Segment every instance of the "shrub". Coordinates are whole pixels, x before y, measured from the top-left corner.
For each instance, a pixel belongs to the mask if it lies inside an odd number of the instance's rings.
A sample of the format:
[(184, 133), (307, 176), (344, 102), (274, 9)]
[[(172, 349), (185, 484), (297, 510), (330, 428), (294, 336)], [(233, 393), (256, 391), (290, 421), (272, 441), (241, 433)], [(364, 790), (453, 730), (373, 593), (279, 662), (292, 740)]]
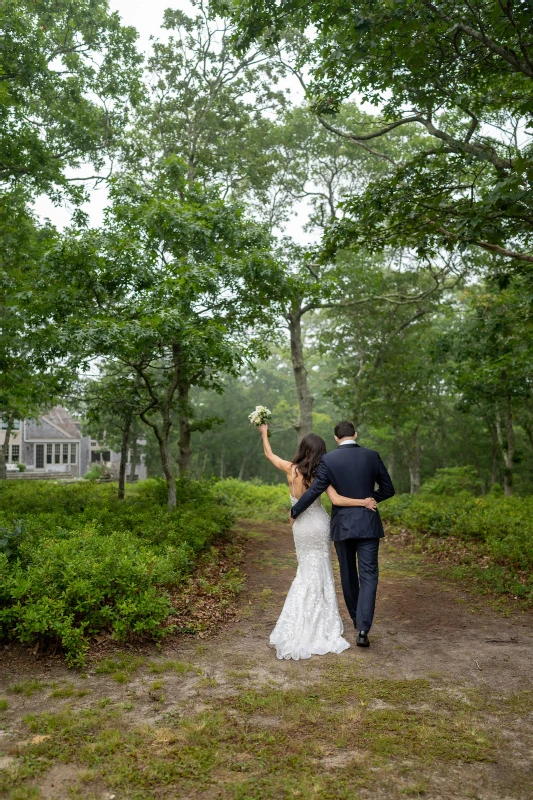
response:
[(37, 482), (4, 482), (0, 491), (3, 510), (0, 515), (0, 635), (29, 643), (39, 639), (61, 642), (70, 664), (82, 665), (90, 637), (101, 630), (108, 631), (116, 640), (123, 640), (130, 634), (150, 634), (158, 639), (172, 629), (164, 624), (171, 610), (168, 589), (177, 586), (194, 566), (197, 555), (231, 527), (234, 519), (230, 511), (211, 491), (209, 484), (178, 480), (178, 508), (170, 513), (165, 506), (166, 493), (161, 481), (149, 481), (129, 487), (126, 501), (116, 500), (116, 486), (91, 483), (57, 484)]
[(22, 472), (26, 471), (26, 465), (22, 463), (17, 463), (17, 465), (16, 465), (19, 472)]
[(461, 492), (466, 492), (474, 494), (481, 494), (481, 482), (476, 469), (472, 466), (464, 466), (462, 467), (452, 467), (437, 469), (435, 475), (431, 478), (425, 481), (421, 489), (421, 495), (443, 495), (454, 496)]
[(100, 464), (94, 463), (91, 467), (85, 474), (83, 477), (86, 480), (90, 481), (94, 481), (100, 478), (102, 474), (102, 468)]
[(287, 521), (290, 508), (289, 487), (283, 484), (271, 485), (255, 482), (246, 482), (231, 478), (224, 480), (218, 481), (213, 488), (213, 492), (216, 497), (230, 506), (236, 517), (259, 520)]
[(456, 496), (421, 494), (417, 496), (401, 495), (392, 498), (379, 508), (383, 519), (395, 526), (402, 526), (416, 533), (437, 537), (455, 536), (482, 549), (494, 566), (509, 570), (516, 586), (516, 576), (519, 575), (518, 583), (533, 596), (533, 579), (530, 575), (533, 565), (533, 497), (517, 497), (505, 498), (497, 492), (483, 497), (478, 497), (463, 491)]

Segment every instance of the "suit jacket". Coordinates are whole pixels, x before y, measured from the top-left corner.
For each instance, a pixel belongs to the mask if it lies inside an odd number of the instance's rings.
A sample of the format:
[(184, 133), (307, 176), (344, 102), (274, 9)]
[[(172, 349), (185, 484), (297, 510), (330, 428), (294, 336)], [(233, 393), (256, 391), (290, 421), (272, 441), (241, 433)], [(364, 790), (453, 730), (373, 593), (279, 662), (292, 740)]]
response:
[[(372, 496), (378, 503), (394, 495), (395, 491), (390, 477), (385, 466), (377, 452), (354, 444), (347, 443), (328, 453), (321, 459), (316, 476), (312, 484), (292, 508), (292, 515), (295, 519), (318, 497), (329, 487), (330, 483), (339, 494), (350, 498), (361, 499)], [(331, 520), (331, 537), (335, 542), (350, 538), (380, 538), (384, 536), (383, 525), (378, 511), (373, 511), (364, 507), (343, 507), (333, 506)], [(375, 490), (376, 483), (379, 488)]]

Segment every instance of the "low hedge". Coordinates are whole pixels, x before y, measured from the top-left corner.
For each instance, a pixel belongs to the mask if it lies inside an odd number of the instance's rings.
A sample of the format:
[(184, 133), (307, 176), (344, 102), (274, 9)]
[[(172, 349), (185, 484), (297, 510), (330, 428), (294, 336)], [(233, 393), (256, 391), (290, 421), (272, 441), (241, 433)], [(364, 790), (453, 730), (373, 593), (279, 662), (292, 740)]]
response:
[(52, 640), (60, 643), (70, 664), (83, 665), (90, 636), (107, 630), (119, 641), (131, 634), (150, 634), (158, 638), (172, 629), (165, 623), (172, 610), (167, 590), (178, 585), (194, 566), (197, 555), (232, 526), (234, 517), (222, 499), (214, 494), (208, 484), (188, 481), (177, 481), (178, 505), (175, 512), (166, 510), (166, 487), (162, 481), (149, 480), (131, 487), (124, 502), (116, 500), (116, 486), (89, 483), (55, 484), (48, 482), (4, 482), (1, 488), (0, 537), (0, 636), (30, 643), (39, 640)]
[(381, 517), (394, 528), (403, 528), (427, 538), (443, 540), (449, 537), (460, 540), (473, 553), (486, 557), (482, 573), (477, 569), (477, 578), (499, 591), (523, 597), (533, 601), (533, 496), (504, 498), (497, 492), (481, 498), (468, 492), (460, 492), (454, 496), (423, 494), (415, 496), (409, 495), (396, 496), (380, 506)]
[(273, 485), (265, 484), (259, 481), (244, 482), (234, 478), (217, 481), (213, 488), (214, 495), (229, 506), (238, 518), (257, 520), (287, 522), (290, 508), (289, 488), (286, 483)]

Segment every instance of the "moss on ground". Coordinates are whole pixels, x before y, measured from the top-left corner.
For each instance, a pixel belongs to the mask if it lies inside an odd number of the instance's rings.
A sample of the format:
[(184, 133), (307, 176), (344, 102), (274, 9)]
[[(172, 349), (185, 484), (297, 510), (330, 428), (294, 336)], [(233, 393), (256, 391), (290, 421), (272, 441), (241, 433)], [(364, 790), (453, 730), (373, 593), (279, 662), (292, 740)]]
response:
[[(124, 798), (193, 796), (207, 790), (223, 800), (253, 800), (261, 798), (353, 798), (371, 789), (392, 798), (424, 795), (435, 775), (444, 774), (452, 766), (491, 762), (505, 745), (496, 731), (493, 715), (505, 709), (507, 727), (513, 714), (522, 714), (533, 706), (533, 692), (514, 693), (503, 701), (469, 689), (462, 692), (434, 681), (373, 679), (358, 674), (352, 665), (337, 665), (325, 670), (319, 682), (300, 688), (283, 689), (252, 685), (221, 697), (199, 682), (207, 707), (197, 713), (185, 706), (163, 716), (159, 724), (137, 726), (118, 704), (110, 702), (86, 709), (29, 715), (24, 719), (30, 742), (18, 748), (16, 769), (6, 771), (0, 788), (10, 800), (35, 796), (41, 777), (56, 763), (73, 765), (76, 777), (69, 791), (72, 797), (90, 798), (93, 784), (96, 797), (102, 786)], [(188, 672), (188, 666), (164, 661), (161, 672)], [(226, 679), (235, 685), (245, 676), (230, 670)]]

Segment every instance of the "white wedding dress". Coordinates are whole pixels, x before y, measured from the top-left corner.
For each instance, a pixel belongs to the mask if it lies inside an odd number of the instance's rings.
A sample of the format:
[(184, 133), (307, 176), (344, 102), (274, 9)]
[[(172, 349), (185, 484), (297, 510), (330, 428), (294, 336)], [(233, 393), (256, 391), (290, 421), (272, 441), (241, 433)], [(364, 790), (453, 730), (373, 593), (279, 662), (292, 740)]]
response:
[[(351, 646), (342, 636), (343, 625), (338, 609), (330, 553), (330, 519), (319, 498), (306, 511), (299, 515), (292, 526), (298, 565), (296, 576), (287, 595), (281, 614), (270, 637), (270, 644), (275, 647), (278, 658), (298, 660), (329, 653), (340, 653)], [(291, 495), (292, 506), (298, 500)]]

